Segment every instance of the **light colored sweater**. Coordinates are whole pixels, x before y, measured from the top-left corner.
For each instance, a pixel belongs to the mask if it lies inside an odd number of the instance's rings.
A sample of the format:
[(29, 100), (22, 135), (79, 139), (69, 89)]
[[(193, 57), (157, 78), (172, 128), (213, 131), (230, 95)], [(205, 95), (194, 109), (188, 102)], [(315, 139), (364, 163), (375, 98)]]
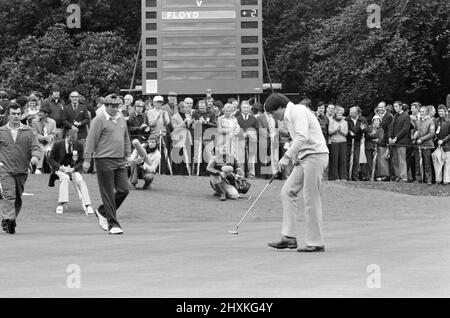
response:
[(331, 119), (329, 123), (328, 132), (330, 136), (330, 143), (338, 143), (347, 142), (347, 138), (346, 137), (348, 133), (348, 125), (347, 121), (343, 118), (340, 122), (336, 121), (333, 117), (333, 119)]
[(127, 124), (123, 116), (118, 116), (116, 124), (105, 112), (102, 112), (92, 120), (90, 129), (86, 141), (86, 145), (84, 157), (86, 161), (91, 159), (92, 157), (99, 158), (126, 158), (130, 156), (131, 152), (130, 140), (128, 133)]
[(290, 147), (285, 154), (289, 157), (294, 158), (295, 155), (300, 160), (311, 154), (327, 154), (329, 153), (323, 133), (319, 122), (315, 114), (305, 106), (300, 104), (295, 106), (292, 102), (288, 102), (284, 117), (287, 124), (288, 129), (293, 141)]

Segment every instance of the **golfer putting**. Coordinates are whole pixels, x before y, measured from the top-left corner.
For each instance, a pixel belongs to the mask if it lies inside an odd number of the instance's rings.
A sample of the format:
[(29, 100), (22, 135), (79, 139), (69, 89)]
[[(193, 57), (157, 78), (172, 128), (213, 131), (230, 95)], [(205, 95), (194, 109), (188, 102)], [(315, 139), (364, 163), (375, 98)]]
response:
[(283, 212), (282, 234), (281, 241), (267, 243), (270, 247), (278, 249), (297, 249), (296, 216), (298, 209), (297, 203), (299, 194), (303, 189), (305, 219), (306, 225), (306, 247), (296, 250), (300, 252), (325, 252), (322, 228), (322, 217), (321, 190), (323, 173), (328, 165), (329, 152), (318, 120), (310, 108), (312, 100), (306, 99), (296, 106), (281, 94), (275, 93), (268, 98), (264, 106), (266, 112), (270, 112), (277, 119), (286, 121), (288, 129), (293, 141), (290, 147), (279, 162), (281, 170), (288, 166), (292, 160), (294, 168), (281, 190), (281, 196)]

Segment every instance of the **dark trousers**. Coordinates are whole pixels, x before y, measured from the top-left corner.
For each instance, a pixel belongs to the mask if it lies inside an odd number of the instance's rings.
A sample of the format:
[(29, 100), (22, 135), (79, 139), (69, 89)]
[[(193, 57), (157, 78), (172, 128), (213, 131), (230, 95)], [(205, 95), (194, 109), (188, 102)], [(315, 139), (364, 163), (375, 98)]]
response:
[[(161, 149), (161, 159), (160, 163), (161, 167), (161, 174), (166, 174), (166, 175), (170, 174), (169, 165), (170, 163), (171, 165), (170, 152), (171, 152), (170, 147), (170, 139), (168, 135), (165, 135), (158, 139), (159, 147), (158, 149)], [(167, 159), (166, 157), (167, 154)]]
[(190, 168), (191, 164), (190, 165), (191, 151), (190, 146), (184, 148), (182, 147), (173, 147), (171, 154), (172, 156), (172, 164), (173, 174), (176, 175), (189, 175)]
[(424, 175), (424, 179), (423, 180), (420, 171), (420, 158), (419, 151), (420, 150), (416, 149), (414, 150), (415, 156), (415, 166), (417, 167), (416, 172), (416, 179), (420, 182), (432, 182), (432, 169), (433, 171), (432, 164), (431, 153), (431, 149), (422, 149), (421, 154), (422, 152), (422, 164)]
[(406, 150), (406, 162), (408, 175), (408, 179), (412, 181), (413, 180), (415, 180), (416, 172), (415, 165), (414, 148), (412, 147), (407, 147)]
[(116, 216), (116, 212), (127, 196), (129, 192), (129, 186), (126, 167), (124, 159), (116, 158), (100, 158), (95, 160), (97, 172), (97, 178), (100, 192), (103, 204), (99, 207), (98, 212), (106, 218), (107, 218), (110, 228), (114, 226), (120, 226)]
[[(360, 140), (355, 140), (354, 143), (354, 153), (353, 158), (352, 175), (347, 176), (349, 180), (350, 179), (357, 180), (359, 175), (359, 167), (360, 147)], [(350, 169), (350, 162), (351, 154), (352, 143), (351, 142), (347, 142), (347, 167)], [(349, 171), (350, 175), (350, 170)]]
[(5, 219), (15, 220), (20, 212), (22, 205), (22, 195), (24, 190), (24, 186), (28, 176), (27, 174), (12, 174), (5, 172), (0, 172), (0, 183), (2, 187), (2, 197), (0, 201), (1, 217)]
[(340, 143), (332, 143), (329, 145), (330, 153), (329, 167), (330, 166), (329, 180), (346, 180), (348, 176), (347, 167), (347, 142), (342, 142)]
[[(369, 149), (365, 148), (365, 153), (367, 161), (367, 163), (365, 166), (365, 170), (364, 177), (371, 180), (372, 178), (372, 172), (374, 168), (375, 170), (374, 179), (377, 174), (377, 166), (375, 161), (375, 168), (373, 162), (375, 151), (374, 149)], [(382, 155), (381, 153), (380, 155), (380, 151), (378, 148), (378, 151), (377, 156)]]

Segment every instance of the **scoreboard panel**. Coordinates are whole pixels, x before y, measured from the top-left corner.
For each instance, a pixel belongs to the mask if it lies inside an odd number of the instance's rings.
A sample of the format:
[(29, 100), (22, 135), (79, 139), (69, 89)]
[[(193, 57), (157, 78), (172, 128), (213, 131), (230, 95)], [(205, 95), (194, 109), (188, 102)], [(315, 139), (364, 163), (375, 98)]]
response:
[(262, 0), (142, 0), (142, 76), (143, 94), (166, 94), (171, 91), (175, 91), (179, 94), (205, 94), (206, 89), (211, 89), (214, 94), (248, 94), (263, 93), (262, 30)]

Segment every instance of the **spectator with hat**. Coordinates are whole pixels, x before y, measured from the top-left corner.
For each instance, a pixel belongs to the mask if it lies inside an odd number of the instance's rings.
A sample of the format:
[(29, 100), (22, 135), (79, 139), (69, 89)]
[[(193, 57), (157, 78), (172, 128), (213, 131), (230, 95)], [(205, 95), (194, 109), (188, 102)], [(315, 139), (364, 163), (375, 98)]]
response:
[(47, 159), (49, 155), (57, 136), (56, 121), (49, 117), (50, 111), (48, 104), (43, 104), (40, 109), (38, 115), (32, 122), (32, 127), (37, 136), (37, 137), (41, 150), (38, 163), (36, 167), (35, 174), (42, 174), (43, 164), (46, 157)]
[[(150, 127), (150, 136), (156, 136), (161, 146), (167, 146), (169, 143), (169, 139), (170, 127), (171, 120), (168, 112), (163, 109), (164, 98), (158, 95), (153, 98), (153, 102), (154, 108), (150, 110), (146, 113), (147, 117), (148, 126)], [(168, 166), (169, 164), (167, 161), (171, 159), (165, 157), (161, 165), (161, 173), (165, 174), (169, 172)], [(169, 154), (171, 150), (167, 149), (167, 153)]]
[(105, 102), (105, 111), (100, 114), (93, 119), (87, 139), (84, 158), (83, 169), (85, 172), (89, 171), (91, 158), (95, 157), (95, 162), (100, 193), (103, 203), (95, 212), (100, 226), (103, 230), (115, 235), (124, 233), (117, 219), (116, 212), (128, 195), (129, 191), (129, 187), (127, 171), (127, 165), (131, 153), (131, 149), (127, 126), (125, 119), (118, 112), (118, 108), (122, 103), (116, 94), (111, 94), (106, 97)]
[(60, 96), (61, 90), (58, 84), (52, 84), (50, 91), (50, 96), (43, 101), (41, 107), (44, 107), (49, 110), (48, 117), (52, 119), (56, 122), (56, 140), (62, 139), (64, 126), (63, 117), (64, 102), (62, 100)]

